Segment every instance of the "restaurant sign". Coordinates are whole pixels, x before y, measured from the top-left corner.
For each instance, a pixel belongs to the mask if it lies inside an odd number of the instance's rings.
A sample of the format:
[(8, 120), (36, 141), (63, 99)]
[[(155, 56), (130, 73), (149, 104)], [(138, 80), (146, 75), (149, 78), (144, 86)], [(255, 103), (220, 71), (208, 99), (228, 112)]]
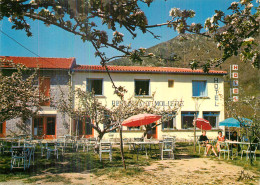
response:
[[(145, 105), (149, 106), (153, 106), (154, 105), (160, 107), (179, 107), (184, 105), (184, 101), (182, 100), (178, 100), (166, 101), (162, 100), (164, 101), (152, 101), (146, 100), (148, 101), (143, 101), (138, 105), (142, 106)], [(122, 102), (123, 101), (117, 100), (112, 100), (112, 106), (119, 106)], [(131, 103), (131, 101), (129, 104), (130, 107)]]

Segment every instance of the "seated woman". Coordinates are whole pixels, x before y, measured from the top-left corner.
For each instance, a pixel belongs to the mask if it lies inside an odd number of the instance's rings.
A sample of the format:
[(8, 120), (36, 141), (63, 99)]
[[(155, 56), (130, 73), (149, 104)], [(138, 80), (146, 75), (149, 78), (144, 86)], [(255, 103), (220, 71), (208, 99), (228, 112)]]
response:
[(222, 131), (218, 131), (217, 141), (216, 148), (217, 146), (217, 151), (220, 152), (220, 142), (224, 142), (225, 140), (225, 136), (222, 135)]
[(199, 140), (203, 146), (205, 146), (207, 148), (206, 153), (207, 156), (209, 151), (211, 148), (214, 153), (216, 157), (217, 155), (217, 154), (214, 148), (211, 144), (208, 143), (209, 140), (206, 135), (206, 131), (203, 131), (202, 135), (200, 136)]

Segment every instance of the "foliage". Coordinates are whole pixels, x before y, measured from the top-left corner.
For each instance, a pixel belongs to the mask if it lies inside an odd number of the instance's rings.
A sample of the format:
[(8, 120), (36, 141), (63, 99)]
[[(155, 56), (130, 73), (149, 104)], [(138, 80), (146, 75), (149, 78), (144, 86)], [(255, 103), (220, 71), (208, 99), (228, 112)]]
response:
[[(130, 57), (132, 61), (141, 62), (143, 57), (154, 58), (154, 53), (147, 53), (144, 48), (137, 49), (133, 49), (128, 45), (124, 45), (124, 34), (118, 31), (124, 28), (126, 34), (130, 34), (134, 39), (137, 35), (137, 29), (140, 29), (143, 34), (150, 33), (155, 38), (159, 38), (151, 30), (156, 27), (166, 26), (181, 34), (188, 32), (198, 34), (213, 39), (216, 43), (216, 47), (222, 51), (222, 57), (212, 60), (202, 64), (204, 72), (208, 72), (211, 67), (220, 65), (233, 55), (240, 55), (243, 61), (250, 61), (254, 67), (259, 68), (259, 52), (256, 48), (255, 36), (259, 35), (259, 4), (257, 3), (258, 7), (254, 7), (251, 0), (242, 0), (239, 2), (233, 2), (228, 9), (233, 13), (226, 15), (222, 10), (215, 10), (215, 15), (205, 21), (204, 25), (197, 23), (188, 24), (188, 20), (196, 15), (193, 10), (182, 10), (178, 8), (172, 8), (169, 13), (169, 20), (164, 23), (159, 23), (154, 25), (150, 25), (145, 13), (141, 8), (141, 4), (145, 4), (149, 7), (153, 0), (107, 0), (103, 1), (97, 0), (73, 0), (69, 1), (31, 0), (30, 2), (26, 0), (13, 1), (7, 0), (2, 0), (0, 3), (1, 9), (0, 20), (6, 17), (13, 23), (12, 29), (18, 29), (25, 30), (28, 36), (32, 36), (28, 19), (43, 21), (47, 25), (54, 25), (74, 34), (80, 36), (83, 41), (88, 41), (92, 44), (96, 51), (95, 55), (100, 57), (103, 67), (110, 60), (122, 56), (114, 56), (108, 59), (102, 49), (108, 47), (115, 49), (121, 52), (123, 57)], [(203, 27), (209, 31), (206, 33), (201, 33)], [(107, 30), (113, 30), (113, 35), (109, 35)], [(193, 61), (193, 68), (197, 66), (195, 61)], [(164, 60), (164, 56), (156, 56)], [(219, 29), (222, 25), (225, 29)], [(175, 59), (174, 55), (171, 59)], [(118, 90), (114, 84), (112, 85)]]
[[(244, 96), (246, 97), (241, 97), (238, 102), (234, 102), (230, 100), (226, 102), (227, 116), (229, 117), (233, 117), (240, 121), (242, 129), (242, 134), (246, 136), (246, 132), (250, 137), (253, 136), (252, 141), (257, 137), (260, 142), (260, 112), (259, 108), (260, 104), (260, 97), (250, 96)], [(252, 120), (252, 122), (244, 120), (243, 118), (247, 118)], [(247, 124), (242, 124), (244, 122)]]
[[(5, 67), (0, 69), (0, 102), (1, 100), (0, 109), (0, 122), (16, 118), (22, 118), (22, 125), (26, 125), (25, 122), (28, 118), (32, 117), (35, 114), (41, 109), (39, 103), (46, 100), (42, 93), (40, 93), (38, 87), (34, 85), (36, 82), (37, 70), (32, 71), (22, 65), (17, 65), (5, 60), (1, 60), (0, 63), (1, 67)], [(5, 75), (9, 70), (11, 71), (10, 75)]]

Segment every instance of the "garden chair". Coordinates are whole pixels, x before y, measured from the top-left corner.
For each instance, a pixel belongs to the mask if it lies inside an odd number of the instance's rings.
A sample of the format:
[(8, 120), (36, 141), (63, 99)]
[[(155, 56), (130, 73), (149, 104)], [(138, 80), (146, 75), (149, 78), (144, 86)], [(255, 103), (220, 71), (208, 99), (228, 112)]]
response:
[(173, 153), (174, 147), (174, 143), (175, 142), (171, 141), (164, 140), (161, 144), (161, 160), (165, 159), (164, 158), (164, 153), (167, 153), (169, 157), (170, 158), (174, 159), (174, 151)]
[(54, 156), (55, 154), (58, 160), (58, 152), (57, 143), (46, 143), (47, 153), (47, 161), (50, 157), (52, 151), (54, 154)]
[(15, 167), (20, 167), (20, 164), (23, 165), (24, 170), (30, 167), (31, 160), (32, 158), (34, 163), (34, 156), (35, 146), (33, 145), (26, 144), (23, 146), (15, 146), (11, 147), (11, 170)]
[(102, 161), (102, 153), (109, 153), (109, 158), (111, 162), (112, 160), (112, 144), (109, 142), (100, 142), (99, 153), (100, 161)]
[(60, 149), (61, 150), (61, 154), (64, 155), (65, 147), (65, 140), (61, 139), (57, 139), (56, 146), (58, 150)]
[(28, 152), (26, 148), (24, 147), (19, 147), (13, 146), (11, 149), (11, 156), (12, 154), (11, 161), (11, 170), (15, 167), (20, 167), (20, 164), (23, 165), (24, 169), (24, 171), (27, 167), (27, 158)]
[(203, 150), (204, 148), (204, 156), (206, 153), (207, 148), (203, 141), (198, 141), (199, 151), (199, 155), (202, 148)]
[[(218, 144), (220, 144), (219, 159), (220, 159), (221, 152), (223, 152), (224, 154), (224, 160), (225, 158), (225, 153), (227, 153), (228, 155), (228, 160), (231, 152), (232, 155), (232, 150), (228, 144), (229, 143), (223, 142), (225, 143), (221, 142)], [(233, 154), (232, 156), (232, 161), (233, 159)]]
[(86, 140), (85, 147), (83, 150), (85, 153), (85, 148), (87, 148), (87, 152), (90, 150), (94, 150), (92, 151), (97, 152), (95, 150), (95, 146), (97, 143), (97, 138), (89, 138)]
[(34, 163), (34, 158), (35, 148), (35, 144), (29, 143), (24, 143), (24, 147), (27, 148), (28, 148), (30, 149), (26, 151), (28, 151), (27, 155), (28, 165), (28, 169), (31, 163), (31, 160), (33, 160), (33, 165)]
[(250, 159), (249, 158), (250, 153), (253, 154), (253, 157), (256, 161), (256, 151), (258, 147), (258, 144), (251, 144), (251, 148), (249, 144), (247, 150), (242, 150), (241, 155), (241, 160), (243, 156), (244, 151), (246, 154), (246, 160)]

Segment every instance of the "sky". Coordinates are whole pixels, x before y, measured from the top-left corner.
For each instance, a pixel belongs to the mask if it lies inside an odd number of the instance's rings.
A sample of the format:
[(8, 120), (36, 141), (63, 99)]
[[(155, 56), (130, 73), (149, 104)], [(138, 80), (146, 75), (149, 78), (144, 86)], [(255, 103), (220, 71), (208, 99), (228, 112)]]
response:
[[(89, 42), (83, 42), (80, 37), (52, 25), (48, 27), (41, 22), (36, 20), (34, 21), (30, 20), (27, 22), (31, 25), (32, 37), (27, 37), (25, 31), (11, 29), (12, 25), (5, 17), (0, 23), (0, 29), (21, 44), (41, 57), (58, 57), (65, 58), (76, 57), (77, 64), (92, 65), (100, 65), (100, 59), (95, 57), (94, 54), (95, 50)], [(212, 17), (215, 13), (214, 10), (223, 10), (225, 13), (229, 5), (234, 1), (228, 0), (155, 0), (148, 9), (147, 6), (141, 6), (142, 9), (146, 14), (149, 24), (154, 24), (163, 23), (170, 19), (169, 14), (170, 9), (176, 7), (182, 9), (193, 9), (197, 15), (188, 22), (190, 23), (194, 22), (203, 24), (208, 17)], [(124, 30), (120, 30), (125, 36), (125, 44), (127, 45), (131, 44), (132, 49), (144, 48), (148, 48), (171, 39), (179, 35), (174, 30), (166, 27), (162, 27), (151, 29), (155, 34), (161, 36), (160, 40), (154, 39), (150, 33), (143, 34), (139, 31), (137, 31), (138, 36), (132, 40), (132, 36)], [(17, 56), (38, 57), (31, 52), (30, 52), (5, 35), (0, 32), (0, 56)], [(105, 50), (108, 57), (111, 57), (116, 55), (120, 55), (120, 53), (110, 48)], [(112, 34), (112, 31), (108, 31), (109, 34)]]

